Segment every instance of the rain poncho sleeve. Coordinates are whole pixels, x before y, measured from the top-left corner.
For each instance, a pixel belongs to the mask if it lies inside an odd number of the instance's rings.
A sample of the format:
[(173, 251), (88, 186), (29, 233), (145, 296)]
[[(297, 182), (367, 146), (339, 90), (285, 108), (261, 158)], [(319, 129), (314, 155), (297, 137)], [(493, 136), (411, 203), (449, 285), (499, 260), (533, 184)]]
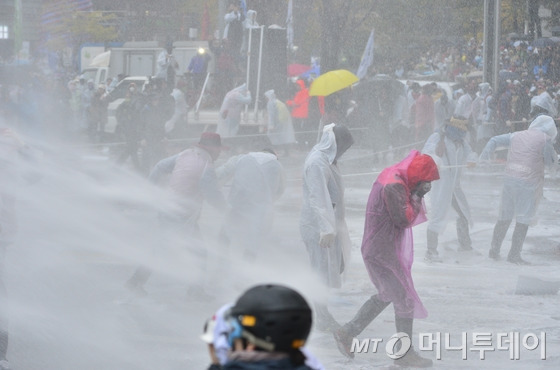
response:
[(392, 223), (396, 226), (403, 229), (410, 227), (418, 215), (421, 207), (421, 203), (420, 199), (411, 199), (408, 194), (406, 189), (402, 184), (397, 183), (386, 186), (384, 190), (385, 200), (385, 204)]
[(307, 169), (305, 177), (311, 180), (307, 182), (309, 189), (309, 200), (310, 206), (314, 211), (319, 229), (319, 235), (336, 234), (336, 224), (334, 210), (336, 205), (330, 197), (327, 185), (329, 180), (330, 171), (326, 168), (316, 165), (312, 165)]
[(170, 175), (173, 171), (178, 155), (175, 155), (170, 157), (162, 159), (156, 164), (152, 170), (149, 175), (149, 179), (152, 183), (156, 184), (160, 184), (164, 180), (166, 176)]
[(554, 145), (553, 147), (552, 143), (547, 143), (544, 148), (544, 162), (545, 166), (557, 166), (559, 158), (558, 159), (558, 154), (555, 150)]
[(230, 157), (224, 164), (215, 169), (216, 175), (218, 179), (219, 184), (223, 186), (225, 184), (233, 178), (237, 164), (239, 160), (244, 154), (242, 154)]
[(513, 134), (509, 133), (510, 134), (505, 134), (492, 137), (488, 142), (482, 152), (479, 158), (480, 161), (490, 161), (493, 154), (498, 148), (505, 148), (509, 147), (511, 140)]

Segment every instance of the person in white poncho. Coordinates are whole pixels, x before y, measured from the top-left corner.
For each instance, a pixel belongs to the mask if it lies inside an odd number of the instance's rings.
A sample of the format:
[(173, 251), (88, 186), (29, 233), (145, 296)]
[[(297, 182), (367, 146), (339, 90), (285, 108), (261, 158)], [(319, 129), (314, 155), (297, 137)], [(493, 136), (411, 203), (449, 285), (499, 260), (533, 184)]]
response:
[(427, 245), (426, 260), (439, 263), (441, 259), (437, 250), (438, 244), (438, 237), (445, 229), (449, 212), (452, 207), (457, 215), (456, 226), (459, 246), (458, 250), (465, 251), (472, 250), (469, 227), (472, 223), (468, 201), (461, 185), (462, 167), (468, 163), (473, 166), (477, 159), (466, 138), (468, 128), (465, 120), (456, 119), (452, 117), (450, 121), (439, 131), (432, 134), (425, 143), (422, 153), (430, 155), (438, 166), (440, 179), (432, 183), (432, 189), (430, 193), (431, 204), (427, 232)]
[(174, 111), (173, 115), (165, 124), (165, 131), (166, 137), (173, 137), (175, 133), (182, 133), (186, 130), (188, 113), (189, 108), (183, 91), (186, 87), (186, 83), (182, 80), (179, 80), (176, 87), (172, 91), (170, 95), (174, 100)]
[(219, 112), (220, 115), (217, 130), (216, 132), (223, 138), (236, 136), (238, 132), (241, 119), (241, 113), (245, 104), (250, 104), (252, 100), (250, 91), (248, 89), (245, 83), (230, 91), (226, 94)]
[[(305, 160), (303, 176), (303, 202), (300, 220), (300, 232), (310, 258), (312, 268), (319, 276), (324, 284), (330, 288), (340, 288), (342, 281), (342, 274), (349, 262), (351, 245), (348, 229), (345, 219), (344, 185), (342, 176), (337, 165), (337, 160), (354, 144), (354, 139), (346, 126), (332, 123), (324, 127), (321, 139), (312, 149)], [(329, 329), (337, 325), (335, 320), (330, 314), (325, 303), (316, 303), (317, 322), (319, 328)]]
[(270, 141), (273, 146), (284, 149), (286, 157), (289, 154), (289, 146), (296, 142), (294, 130), (290, 112), (286, 104), (276, 98), (274, 90), (269, 90), (265, 92), (265, 96), (268, 100), (267, 105), (267, 134)]
[(273, 223), (274, 209), (274, 202), (283, 194), (285, 187), (285, 179), (284, 170), (275, 153), (266, 149), (259, 152), (252, 152), (232, 157), (222, 166), (216, 170), (218, 178), (222, 181), (232, 177), (232, 182), (227, 200), (228, 207), (222, 232), (222, 237), (236, 255), (242, 255), (245, 260), (252, 261), (257, 257), (259, 251), (265, 248), (265, 238)]
[(541, 115), (534, 119), (527, 130), (495, 136), (489, 141), (480, 156), (480, 162), (489, 161), (498, 147), (509, 147), (508, 152), (498, 220), (494, 228), (489, 257), (496, 260), (500, 259), (500, 249), (511, 222), (515, 217), (516, 221), (511, 247), (507, 258), (508, 262), (519, 264), (528, 264), (528, 262), (521, 258), (521, 252), (529, 225), (533, 222), (543, 191), (545, 166), (556, 165), (558, 158), (553, 146), (558, 131), (551, 116)]

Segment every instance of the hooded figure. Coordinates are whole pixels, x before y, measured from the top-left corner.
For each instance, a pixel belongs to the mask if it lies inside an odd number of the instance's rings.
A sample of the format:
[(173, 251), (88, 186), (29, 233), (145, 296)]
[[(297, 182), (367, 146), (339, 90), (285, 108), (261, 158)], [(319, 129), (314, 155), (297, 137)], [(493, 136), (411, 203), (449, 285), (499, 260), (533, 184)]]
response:
[(485, 120), (487, 113), (487, 103), (486, 99), (489, 94), (491, 90), (490, 88), (490, 84), (485, 82), (478, 85), (479, 89), (474, 100), (472, 104), (472, 114), (473, 120), (476, 125), (481, 124)]
[[(312, 149), (305, 161), (303, 175), (303, 202), (300, 220), (300, 232), (310, 258), (312, 268), (320, 277), (326, 286), (337, 288), (341, 286), (341, 276), (350, 257), (351, 243), (345, 219), (344, 188), (342, 176), (337, 165), (337, 161), (340, 157), (354, 142), (351, 134), (347, 127), (333, 123), (324, 127), (321, 139)], [(317, 310), (319, 325), (324, 324), (326, 320), (331, 320), (325, 305), (317, 305)]]
[[(402, 161), (383, 170), (373, 185), (367, 204), (365, 226), (361, 250), (363, 259), (370, 278), (377, 289), (378, 293), (365, 302), (353, 319), (333, 333), (339, 349), (347, 357), (354, 357), (350, 348), (353, 338), (363, 331), (370, 322), (392, 302), (394, 307), (397, 332), (404, 332), (412, 339), (413, 318), (425, 318), (428, 314), (415, 290), (411, 273), (413, 258), (413, 242), (412, 227), (427, 220), (426, 219), (423, 197), (430, 189), (430, 182), (439, 179), (437, 166), (431, 157), (414, 150)], [(424, 359), (411, 349), (407, 354), (395, 362), (403, 366), (414, 364), (419, 367), (431, 365), (431, 360)]]
[(511, 222), (515, 217), (516, 223), (512, 239), (512, 243), (507, 260), (512, 263), (521, 264), (529, 264), (520, 255), (529, 224), (533, 222), (543, 191), (545, 166), (555, 165), (558, 159), (553, 144), (557, 134), (557, 129), (554, 121), (551, 116), (540, 115), (532, 122), (527, 130), (496, 136), (490, 139), (480, 156), (480, 161), (489, 161), (497, 147), (509, 147), (508, 152), (498, 220), (495, 226), (489, 257), (498, 260), (500, 256), (500, 248)]
[(441, 131), (433, 133), (426, 142), (422, 152), (432, 157), (438, 166), (440, 179), (432, 183), (432, 189), (430, 193), (431, 205), (430, 218), (427, 229), (427, 248), (426, 259), (430, 261), (441, 261), (437, 252), (438, 236), (445, 230), (450, 209), (453, 208), (457, 215), (457, 233), (460, 249), (465, 251), (472, 250), (471, 241), (469, 234), (469, 227), (472, 223), (469, 204), (461, 186), (462, 168), (467, 162), (475, 163), (477, 159), (466, 138), (467, 130), (466, 121), (458, 120), (451, 120)]
[(220, 111), (220, 115), (217, 129), (217, 133), (221, 135), (221, 137), (232, 137), (237, 135), (241, 118), (241, 113), (245, 104), (250, 104), (252, 100), (250, 91), (248, 90), (246, 82), (230, 91), (225, 96)]
[(250, 30), (260, 28), (260, 27), (257, 21), (257, 11), (249, 9), (246, 13), (246, 16), (243, 22), (243, 34), (241, 48), (241, 55), (247, 55), (248, 49), (249, 37), (249, 33), (253, 31)]
[(557, 110), (554, 101), (548, 92), (545, 91), (540, 94), (536, 96), (531, 99), (531, 116), (534, 117), (540, 114), (544, 114), (553, 117), (557, 116)]
[(219, 178), (232, 178), (231, 188), (228, 197), (228, 209), (223, 229), (224, 236), (232, 247), (236, 255), (242, 254), (248, 261), (253, 261), (259, 250), (263, 249), (265, 238), (273, 223), (274, 203), (283, 193), (285, 188), (285, 181), (284, 170), (277, 157), (272, 151), (265, 150), (258, 152), (252, 152), (232, 157), (221, 167), (216, 170)]
[(442, 89), (442, 93), (440, 98), (434, 103), (435, 127), (435, 131), (437, 131), (444, 127), (444, 126), (449, 120), (452, 116), (455, 108), (455, 104), (454, 100), (450, 99), (449, 98), (446, 91)]
[[(149, 179), (152, 183), (167, 186), (174, 196), (178, 206), (171, 211), (159, 214), (160, 226), (166, 231), (179, 234), (182, 240), (191, 241), (186, 243), (198, 254), (203, 264), (206, 260), (206, 248), (203, 243), (198, 223), (204, 201), (223, 211), (226, 207), (226, 202), (219, 185), (214, 167), (214, 162), (219, 156), (223, 148), (220, 135), (210, 132), (203, 132), (198, 143), (192, 147), (172, 156), (160, 160), (150, 172)], [(151, 275), (151, 269), (144, 267), (139, 267), (127, 282), (127, 288), (136, 293), (145, 294), (143, 287)], [(202, 280), (205, 276), (204, 266), (196, 264), (198, 284), (203, 285)], [(192, 294), (203, 294), (196, 284), (190, 288)]]
[(180, 80), (170, 94), (174, 101), (174, 111), (173, 115), (165, 124), (165, 133), (168, 138), (174, 136), (171, 132), (180, 132), (185, 130), (188, 122), (188, 113), (189, 107), (188, 107), (185, 95), (182, 89), (185, 88), (185, 83), (181, 80)]
[(165, 81), (168, 83), (170, 89), (174, 87), (176, 70), (178, 70), (179, 67), (177, 62), (174, 58), (172, 54), (173, 50), (172, 42), (168, 42), (165, 49), (158, 54), (157, 61), (155, 78)]
[(268, 90), (264, 94), (268, 101), (266, 107), (268, 116), (267, 127), (267, 133), (271, 143), (274, 146), (278, 146), (296, 143), (293, 125), (289, 111), (286, 105), (281, 101), (277, 99), (274, 90)]

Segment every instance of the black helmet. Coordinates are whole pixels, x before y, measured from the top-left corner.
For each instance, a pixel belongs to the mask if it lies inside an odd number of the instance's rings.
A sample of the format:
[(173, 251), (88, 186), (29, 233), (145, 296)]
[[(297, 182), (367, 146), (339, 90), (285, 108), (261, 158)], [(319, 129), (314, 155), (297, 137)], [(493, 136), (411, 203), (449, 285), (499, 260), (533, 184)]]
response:
[(286, 352), (303, 347), (312, 327), (312, 313), (310, 307), (302, 295), (290, 288), (283, 286), (271, 284), (256, 286), (246, 291), (237, 301), (230, 311), (230, 317), (239, 325), (241, 329), (238, 335), (262, 349), (270, 351), (281, 351)]

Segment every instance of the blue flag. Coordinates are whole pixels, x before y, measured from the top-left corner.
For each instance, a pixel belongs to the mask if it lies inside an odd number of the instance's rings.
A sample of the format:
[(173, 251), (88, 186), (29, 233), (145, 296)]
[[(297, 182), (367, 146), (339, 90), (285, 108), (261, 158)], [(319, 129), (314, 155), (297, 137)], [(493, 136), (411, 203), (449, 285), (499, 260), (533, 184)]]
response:
[(373, 62), (374, 44), (374, 30), (372, 29), (371, 33), (362, 57), (361, 62), (358, 69), (356, 73), (357, 77), (361, 79), (366, 76), (368, 69)]

